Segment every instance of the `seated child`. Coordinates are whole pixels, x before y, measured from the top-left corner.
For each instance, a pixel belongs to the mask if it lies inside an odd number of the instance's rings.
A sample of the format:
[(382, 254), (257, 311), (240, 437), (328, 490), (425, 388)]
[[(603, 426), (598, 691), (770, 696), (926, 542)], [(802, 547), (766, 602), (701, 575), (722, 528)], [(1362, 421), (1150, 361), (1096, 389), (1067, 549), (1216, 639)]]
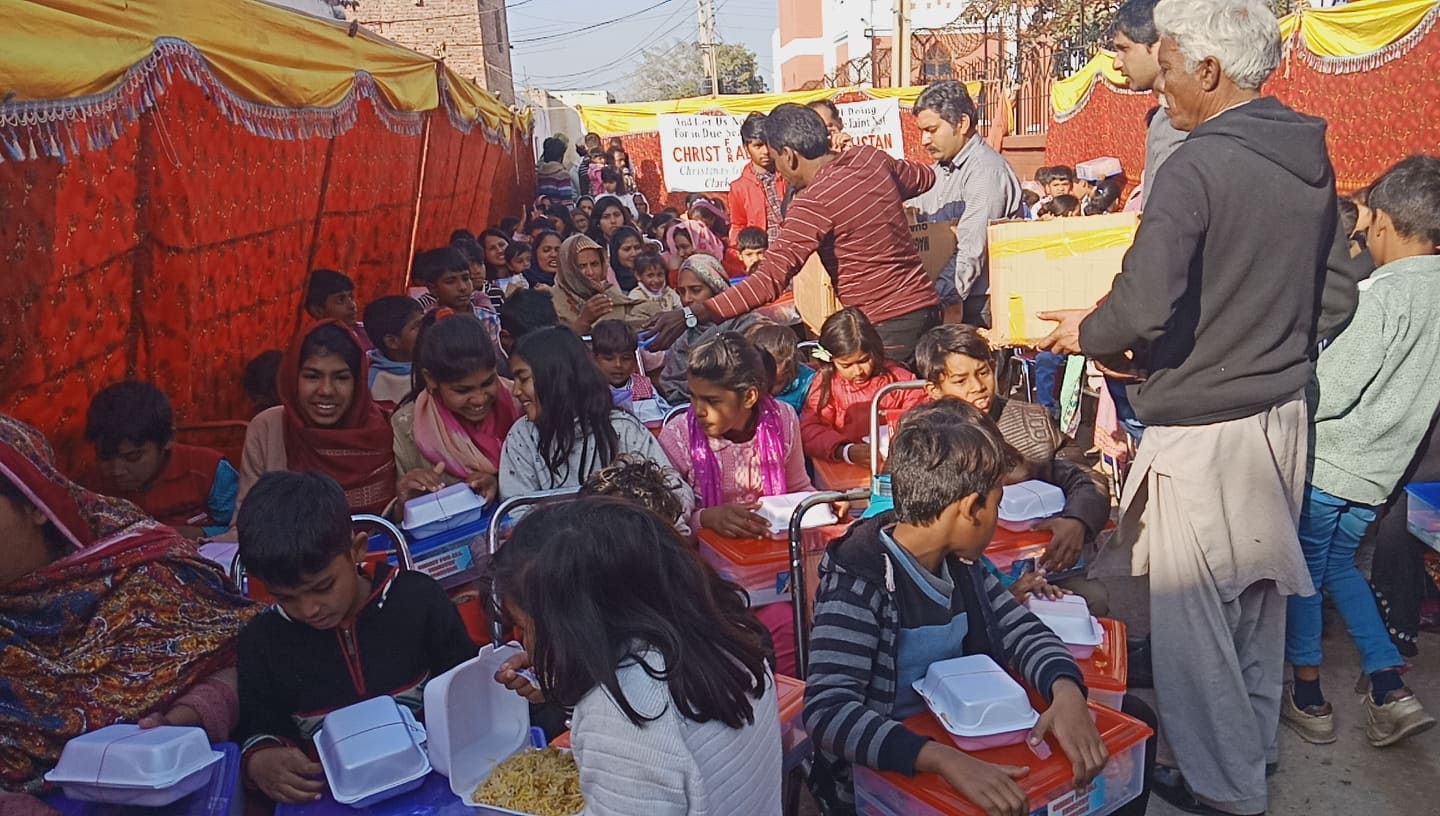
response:
[(559, 325), (559, 320), (554, 308), (552, 298), (548, 293), (534, 290), (518, 291), (510, 297), (500, 316), (500, 349), (504, 357), (508, 359), (516, 343), (524, 336), (538, 329)]
[(1038, 220), (1044, 221), (1064, 217), (1080, 216), (1080, 200), (1073, 196), (1066, 194), (1056, 196), (1041, 206), (1038, 215)]
[(633, 299), (646, 299), (658, 302), (662, 310), (666, 311), (681, 308), (680, 298), (674, 289), (669, 286), (668, 274), (663, 257), (658, 253), (646, 250), (636, 257), (634, 265), (638, 286), (626, 294)]
[(312, 271), (308, 279), (305, 302), (305, 308), (308, 315), (315, 320), (335, 319), (353, 328), (356, 324), (357, 306), (355, 301), (353, 281), (347, 276), (339, 272), (327, 269), (317, 269)]
[[(708, 529), (728, 538), (757, 538), (769, 536), (768, 524), (756, 513), (760, 497), (815, 490), (806, 471), (799, 436), (799, 425), (791, 408), (769, 396), (774, 364), (735, 332), (723, 332), (703, 340), (688, 356), (689, 385), (692, 396), (691, 409), (667, 422), (660, 435), (660, 444), (693, 493), (694, 513), (689, 520), (692, 530)], [(756, 610), (756, 616), (772, 631), (777, 651), (777, 672), (795, 675), (793, 618), (790, 603), (767, 605)]]
[(635, 330), (623, 321), (615, 320), (604, 320), (595, 324), (591, 334), (590, 350), (609, 386), (615, 406), (627, 410), (632, 410), (634, 401), (652, 399), (656, 396), (652, 383), (639, 368), (637, 359), (638, 336)]
[(1072, 167), (1064, 165), (1048, 167), (1048, 177), (1045, 183), (1047, 196), (1052, 199), (1062, 196), (1073, 196), (1076, 179), (1075, 171)]
[(276, 381), (283, 354), (279, 349), (271, 349), (262, 352), (247, 362), (244, 370), (243, 385), (247, 397), (251, 403), (253, 413), (257, 414), (280, 404)]
[[(996, 423), (1006, 443), (1016, 449), (1024, 459), (1033, 477), (1056, 485), (1065, 492), (1066, 508), (1059, 517), (1042, 522), (1040, 526), (1051, 531), (1052, 539), (1038, 566), (1049, 572), (1067, 572), (1079, 562), (1086, 544), (1092, 544), (1109, 519), (1110, 499), (1086, 468), (1055, 456), (1066, 440), (1045, 408), (1032, 403), (1010, 400), (997, 395), (992, 349), (974, 327), (949, 323), (929, 330), (916, 345), (916, 364), (921, 377), (926, 380), (926, 392), (931, 399), (958, 398), (987, 414)], [(1098, 582), (1083, 580), (1061, 581), (1060, 585), (1086, 597), (1096, 614), (1106, 614), (1109, 596)]]
[(769, 354), (775, 363), (776, 374), (771, 393), (777, 400), (790, 406), (798, 417), (803, 410), (810, 386), (816, 375), (815, 369), (801, 363), (797, 337), (790, 327), (770, 323), (757, 323), (746, 330), (745, 337), (761, 351)]
[[(892, 383), (914, 380), (914, 376), (900, 365), (886, 361), (883, 340), (858, 308), (846, 308), (832, 315), (824, 322), (815, 355), (821, 362), (821, 368), (809, 391), (801, 417), (801, 427), (805, 451), (811, 458), (868, 466), (871, 452), (865, 438), (870, 434), (871, 399), (883, 387)], [(918, 389), (893, 392), (882, 401), (881, 410), (887, 413), (892, 423), (898, 416), (926, 399), (924, 392)]]
[(736, 247), (738, 255), (747, 273), (753, 272), (763, 258), (768, 249), (769, 239), (766, 231), (758, 227), (746, 227), (740, 231), (736, 239)]
[(452, 246), (417, 253), (412, 264), (411, 276), (413, 280), (427, 287), (428, 292), (416, 299), (427, 312), (437, 307), (446, 307), (458, 313), (472, 313), (485, 324), (493, 342), (499, 344), (499, 321), (497, 308), (483, 289), (485, 281), (481, 280), (478, 290), (467, 256)]
[(398, 570), (383, 561), (372, 567), (357, 567), (367, 556), (367, 535), (353, 532), (344, 492), (334, 480), (317, 473), (268, 473), (257, 483), (238, 514), (239, 558), (248, 574), (265, 583), (277, 602), (244, 628), (237, 643), (240, 723), (235, 734), (243, 749), (243, 780), (277, 803), (297, 804), (319, 800), (326, 787), (321, 767), (305, 749), (328, 712), (380, 695), (391, 695), (420, 714), (425, 683), (477, 654), (455, 605), (436, 581), (421, 572)]
[(364, 312), (364, 329), (374, 347), (367, 354), (370, 366), (369, 383), (373, 398), (378, 402), (397, 404), (410, 392), (412, 384), (412, 365), (419, 328), (424, 311), (414, 299), (401, 295), (382, 297), (368, 304)]
[(513, 241), (506, 247), (505, 254), (506, 271), (509, 275), (507, 290), (507, 298), (516, 287), (528, 288), (528, 282), (525, 278), (525, 273), (531, 269), (533, 258), (533, 249), (529, 244), (521, 241)]
[[(853, 764), (910, 775), (937, 773), (961, 795), (995, 813), (1028, 814), (1025, 794), (1015, 781), (1026, 769), (988, 764), (943, 741), (932, 741), (909, 730), (902, 721), (926, 710), (913, 685), (934, 662), (970, 654), (987, 654), (1042, 695), (1049, 705), (1029, 737), (1035, 743), (1052, 733), (1071, 765), (1075, 784), (1086, 785), (1105, 768), (1106, 750), (1088, 711), (1083, 675), (1062, 641), (1022, 606), (978, 562), (993, 536), (1006, 466), (1003, 441), (994, 425), (966, 403), (947, 399), (915, 408), (902, 419), (889, 447), (894, 510), (858, 523), (828, 547), (820, 566), (803, 720), (817, 747), (813, 787), (830, 812), (854, 812)], [(1137, 805), (1123, 807), (1120, 813), (1143, 813), (1147, 794), (1142, 792)]]
[(498, 469), (503, 441), (520, 414), (508, 384), (497, 375), (497, 355), (482, 325), (470, 315), (455, 315), (439, 320), (421, 332), (416, 363), (421, 377), (415, 390), (405, 397), (391, 419), (398, 479), (397, 496), (400, 503), (460, 481), (466, 482), (474, 492), (490, 501), (498, 493)]
[(671, 520), (684, 535), (688, 535), (688, 527), (681, 517), (684, 509), (673, 492), (679, 485), (673, 470), (634, 454), (623, 454), (611, 464), (591, 474), (579, 491), (580, 496), (605, 496), (624, 500), (645, 508), (663, 519)]
[(149, 515), (192, 540), (221, 534), (230, 527), (239, 485), (239, 474), (218, 450), (175, 442), (174, 412), (166, 395), (150, 383), (128, 381), (109, 385), (93, 397), (87, 414), (85, 437), (94, 447), (98, 464), (82, 482), (96, 492), (133, 502)]
[(525, 515), (495, 559), (496, 584), (504, 607), (519, 625), (538, 683), (533, 685), (514, 675), (515, 658), (496, 677), (534, 702), (538, 697), (573, 709), (571, 739), (587, 813), (636, 814), (715, 813), (780, 816), (782, 755), (775, 685), (765, 658), (762, 629), (748, 612), (739, 593), (692, 553), (664, 518), (622, 500), (593, 496), (538, 507)]
[[(530, 332), (517, 343), (511, 358), (514, 396), (522, 413), (505, 440), (501, 456), (499, 495), (503, 498), (565, 487), (578, 487), (594, 472), (612, 463), (618, 456), (631, 452), (674, 471), (656, 438), (633, 414), (615, 407), (611, 391), (582, 340), (567, 328), (557, 326)], [(687, 518), (692, 505), (689, 488), (677, 485), (676, 496), (685, 505)]]
[(1287, 598), (1286, 662), (1293, 666), (1293, 687), (1288, 685), (1281, 705), (1281, 721), (1310, 743), (1323, 744), (1336, 741), (1336, 718), (1321, 689), (1323, 591), (1342, 615), (1362, 659), (1367, 740), (1376, 748), (1391, 745), (1434, 726), (1437, 720), (1424, 709), (1401, 675), (1406, 663), (1378, 611), (1370, 587), (1355, 563), (1362, 537), (1398, 486), (1410, 477), (1406, 471), (1431, 432), (1440, 404), (1440, 246), (1440, 158), (1413, 155), (1388, 170), (1368, 191), (1368, 248), (1379, 268), (1361, 286), (1353, 319), (1319, 355), (1311, 385), (1313, 421), (1312, 463), (1299, 518), (1299, 541), (1316, 593)]

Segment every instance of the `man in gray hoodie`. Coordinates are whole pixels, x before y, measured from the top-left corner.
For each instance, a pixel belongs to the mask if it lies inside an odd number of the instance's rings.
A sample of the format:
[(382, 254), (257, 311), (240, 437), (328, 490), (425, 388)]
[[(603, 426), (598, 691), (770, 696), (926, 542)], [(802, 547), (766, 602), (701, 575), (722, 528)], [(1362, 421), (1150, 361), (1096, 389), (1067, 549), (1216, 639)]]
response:
[(1050, 314), (1061, 323), (1041, 347), (1111, 360), (1143, 348), (1149, 378), (1126, 389), (1146, 430), (1123, 495), (1119, 533), (1097, 567), (1118, 554), (1132, 573), (1150, 575), (1153, 665), (1161, 728), (1172, 755), (1162, 755), (1152, 790), (1190, 813), (1256, 814), (1267, 810), (1266, 765), (1277, 762), (1286, 596), (1314, 592), (1296, 537), (1308, 453), (1305, 387), (1311, 376), (1321, 295), (1336, 221), (1334, 181), (1322, 121), (1299, 115), (1259, 91), (1281, 60), (1280, 26), (1264, 0), (1160, 0), (1153, 13), (1160, 36), (1158, 90), (1164, 94), (1174, 127), (1191, 134), (1159, 169), (1139, 232), (1107, 299), (1094, 310)]

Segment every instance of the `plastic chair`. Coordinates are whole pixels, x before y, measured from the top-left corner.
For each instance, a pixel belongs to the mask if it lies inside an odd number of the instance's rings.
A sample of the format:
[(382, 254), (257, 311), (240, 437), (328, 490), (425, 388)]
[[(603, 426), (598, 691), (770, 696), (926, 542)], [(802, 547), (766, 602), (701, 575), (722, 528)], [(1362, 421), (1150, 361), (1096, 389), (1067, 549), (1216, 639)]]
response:
[[(788, 532), (791, 594), (794, 617), (795, 656), (797, 672), (802, 679), (808, 671), (808, 645), (813, 599), (809, 598), (807, 579), (807, 555), (803, 542), (802, 520), (811, 508), (824, 504), (859, 501), (870, 498), (870, 488), (864, 487), (845, 491), (820, 492), (808, 496), (799, 503), (790, 518)], [(812, 555), (818, 568), (820, 553)]]
[[(491, 518), (491, 524), (487, 534), (487, 555), (491, 560), (499, 550), (501, 530), (505, 519), (513, 512), (522, 507), (536, 505), (557, 499), (578, 495), (579, 487), (567, 487), (509, 497), (500, 502)], [(498, 593), (491, 589), (491, 640), (496, 648), (504, 644), (503, 615)], [(476, 563), (480, 561), (477, 554)]]
[[(414, 570), (414, 563), (407, 540), (402, 531), (392, 522), (380, 516), (372, 514), (353, 514), (351, 518), (352, 527), (371, 525), (383, 528), (396, 543), (392, 550), (382, 550), (368, 553), (363, 562), (367, 567), (386, 562), (393, 553), (397, 558), (403, 570)], [(250, 579), (237, 554), (231, 569), (231, 576), (245, 597), (260, 601), (273, 602), (273, 597), (258, 579)]]

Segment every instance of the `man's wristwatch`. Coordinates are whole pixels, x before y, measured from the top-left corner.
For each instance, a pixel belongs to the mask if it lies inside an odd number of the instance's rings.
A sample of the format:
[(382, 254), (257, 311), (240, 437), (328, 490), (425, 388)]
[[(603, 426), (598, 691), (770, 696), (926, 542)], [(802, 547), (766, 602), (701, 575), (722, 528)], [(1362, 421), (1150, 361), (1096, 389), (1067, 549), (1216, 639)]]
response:
[(685, 324), (688, 329), (694, 329), (698, 327), (699, 321), (692, 308), (687, 306), (682, 309), (685, 320)]

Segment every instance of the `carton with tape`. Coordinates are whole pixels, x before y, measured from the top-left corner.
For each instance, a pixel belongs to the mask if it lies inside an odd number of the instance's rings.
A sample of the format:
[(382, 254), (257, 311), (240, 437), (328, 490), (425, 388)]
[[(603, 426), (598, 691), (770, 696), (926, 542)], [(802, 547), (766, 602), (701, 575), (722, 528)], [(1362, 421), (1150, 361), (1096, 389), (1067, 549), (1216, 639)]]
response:
[(1036, 318), (1037, 312), (1067, 309), (1088, 309), (1108, 294), (1138, 228), (1139, 216), (1135, 212), (1076, 218), (1061, 218), (1050, 221), (1018, 221), (993, 224), (988, 228), (992, 327), (987, 333), (992, 346), (1031, 346), (1049, 334), (1056, 324)]

